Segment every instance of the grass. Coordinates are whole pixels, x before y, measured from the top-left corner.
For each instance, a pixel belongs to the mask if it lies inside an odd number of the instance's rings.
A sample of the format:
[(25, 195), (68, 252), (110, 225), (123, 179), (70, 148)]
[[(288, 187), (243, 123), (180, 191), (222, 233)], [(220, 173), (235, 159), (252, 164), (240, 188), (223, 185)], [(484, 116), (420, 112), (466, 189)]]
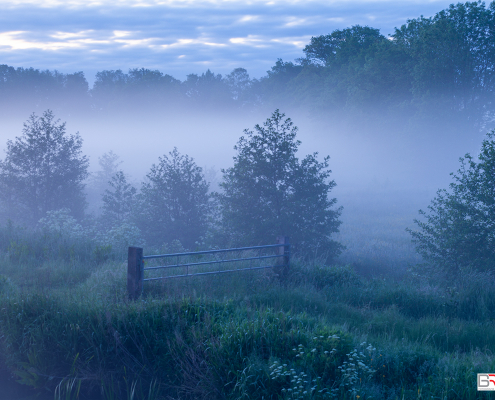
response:
[(430, 202), (431, 194), (400, 190), (395, 191), (390, 188), (374, 188), (371, 190), (354, 190), (347, 188), (338, 194), (339, 204), (344, 204), (344, 208), (341, 216), (342, 224), (339, 229), (339, 233), (334, 236), (335, 240), (345, 245), (347, 249), (339, 256), (339, 262), (345, 264), (352, 264), (359, 273), (368, 277), (380, 275), (393, 276), (397, 278), (404, 278), (409, 267), (422, 261), (411, 241), (411, 235), (406, 232), (406, 228), (414, 228), (413, 220), (419, 217), (418, 210), (427, 206)]
[[(177, 288), (157, 284), (135, 303), (126, 299), (125, 283), (126, 267), (122, 262), (108, 262), (95, 269), (90, 276), (69, 288), (30, 288), (29, 292), (4, 275), (0, 283), (1, 299), (0, 322), (2, 334), (2, 352), (5, 365), (24, 384), (50, 393), (58, 399), (184, 399), (188, 398), (223, 399), (367, 399), (399, 399), (406, 398), (465, 399), (486, 398), (486, 394), (476, 391), (476, 373), (494, 371), (495, 363), (492, 353), (495, 333), (494, 314), (487, 305), (477, 301), (470, 306), (477, 317), (471, 318), (463, 305), (470, 293), (468, 284), (456, 291), (442, 286), (411, 285), (404, 282), (392, 285), (386, 280), (367, 280), (359, 276), (349, 267), (330, 267), (294, 262), (288, 282), (281, 284), (269, 273), (239, 273), (226, 282), (216, 277), (217, 290), (213, 292), (204, 279), (191, 279), (180, 296)], [(490, 299), (493, 286), (486, 284), (477, 293)], [(470, 276), (474, 287), (479, 276)], [(449, 302), (456, 305), (449, 308), (441, 305)]]
[[(448, 284), (425, 279), (405, 272), (414, 257), (399, 254), (406, 238), (396, 236), (402, 223), (376, 233), (386, 243), (376, 255), (375, 265), (371, 252), (360, 262), (358, 253), (347, 253), (349, 264), (327, 266), (318, 261), (293, 260), (287, 280), (281, 283), (272, 270), (252, 271), (145, 283), (144, 294), (138, 301), (129, 302), (126, 291), (126, 264), (120, 255), (113, 255), (88, 244), (66, 241), (60, 237), (32, 237), (24, 232), (0, 233), (0, 370), (13, 377), (0, 382), (20, 381), (30, 391), (22, 398), (107, 400), (116, 399), (233, 399), (489, 399), (489, 393), (476, 391), (476, 372), (495, 372), (495, 285), (491, 274), (466, 274), (462, 280)], [(355, 231), (341, 232), (349, 243), (364, 243), (366, 224), (359, 232), (356, 219)], [(374, 277), (363, 268), (367, 265), (380, 269)], [(47, 249), (54, 248), (53, 257), (37, 257)], [(400, 274), (390, 273), (394, 262), (400, 266)]]

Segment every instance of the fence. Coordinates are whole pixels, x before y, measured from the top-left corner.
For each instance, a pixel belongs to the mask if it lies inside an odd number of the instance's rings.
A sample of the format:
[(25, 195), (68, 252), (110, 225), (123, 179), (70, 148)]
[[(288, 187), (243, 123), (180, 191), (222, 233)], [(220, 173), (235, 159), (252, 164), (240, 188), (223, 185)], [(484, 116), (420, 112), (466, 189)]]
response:
[[(178, 278), (185, 278), (195, 276), (229, 273), (252, 270), (271, 268), (279, 268), (278, 274), (283, 277), (287, 274), (290, 264), (290, 247), (289, 238), (285, 236), (279, 236), (277, 239), (277, 244), (268, 245), (205, 251), (143, 256), (143, 248), (133, 247), (129, 247), (128, 252), (128, 265), (127, 286), (130, 299), (136, 299), (142, 294), (144, 281)], [(195, 272), (189, 273), (189, 267), (195, 267), (218, 264), (233, 263), (238, 263), (244, 261), (252, 261), (257, 260), (261, 261), (274, 258), (278, 259), (276, 265), (252, 266), (241, 268), (203, 272)], [(218, 254), (232, 252), (243, 252), (250, 250), (258, 250), (260, 255), (251, 257), (242, 257), (201, 262), (181, 263), (179, 261), (181, 257), (190, 256), (196, 256), (210, 254)], [(165, 276), (150, 278), (144, 278), (144, 271), (151, 270), (175, 268), (186, 267), (186, 273), (179, 275)], [(167, 258), (172, 258), (176, 256), (176, 263), (172, 265), (159, 266), (144, 268), (144, 262), (146, 259)], [(261, 255), (261, 249), (275, 249), (278, 254), (272, 255)]]

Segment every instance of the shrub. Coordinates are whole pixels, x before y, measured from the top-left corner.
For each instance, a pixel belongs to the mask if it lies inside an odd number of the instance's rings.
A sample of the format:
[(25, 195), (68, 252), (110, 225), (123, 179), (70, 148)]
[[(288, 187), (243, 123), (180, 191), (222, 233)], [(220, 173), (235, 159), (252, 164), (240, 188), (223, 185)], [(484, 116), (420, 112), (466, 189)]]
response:
[(416, 231), (408, 229), (412, 236), (417, 250), (426, 262), (425, 266), (430, 273), (440, 271), (450, 276), (458, 276), (461, 271), (473, 269), (480, 271), (492, 270), (495, 263), (495, 253), (493, 249), (495, 241), (495, 131), (491, 131), (483, 141), (481, 150), (477, 161), (469, 154), (460, 159), (461, 167), (456, 175), (452, 174), (454, 182), (450, 184), (450, 191), (440, 189), (428, 208), (429, 212), (419, 210), (424, 220), (414, 220), (420, 230)]

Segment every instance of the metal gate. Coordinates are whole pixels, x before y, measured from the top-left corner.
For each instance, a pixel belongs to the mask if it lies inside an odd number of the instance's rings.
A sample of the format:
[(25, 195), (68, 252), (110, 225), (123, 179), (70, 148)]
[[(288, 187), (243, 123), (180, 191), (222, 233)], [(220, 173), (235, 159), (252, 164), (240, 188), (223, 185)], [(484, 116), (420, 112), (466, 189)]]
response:
[[(155, 280), (180, 278), (229, 273), (251, 270), (274, 268), (280, 268), (279, 275), (285, 276), (290, 265), (290, 247), (289, 238), (285, 236), (279, 236), (277, 239), (277, 244), (226, 249), (202, 251), (143, 256), (143, 248), (133, 247), (129, 247), (128, 252), (128, 269), (127, 284), (129, 297), (136, 300), (141, 294), (143, 290), (143, 282)], [(188, 256), (203, 256), (201, 255), (241, 252), (246, 251), (258, 251), (258, 256), (227, 258), (218, 260), (195, 262), (181, 263), (181, 258)], [(195, 272), (193, 268), (201, 266), (230, 263), (239, 263), (249, 261), (250, 265), (246, 267), (203, 272)], [(187, 272), (176, 275), (144, 278), (145, 271), (164, 269), (171, 269), (174, 268), (185, 268)], [(158, 258), (176, 258), (175, 264), (149, 267), (145, 268), (143, 263), (147, 259), (156, 259)], [(269, 265), (264, 265), (252, 266), (252, 262), (257, 260), (260, 264), (266, 260), (277, 259), (276, 263)], [(260, 255), (263, 249), (274, 249), (277, 254), (269, 255)]]

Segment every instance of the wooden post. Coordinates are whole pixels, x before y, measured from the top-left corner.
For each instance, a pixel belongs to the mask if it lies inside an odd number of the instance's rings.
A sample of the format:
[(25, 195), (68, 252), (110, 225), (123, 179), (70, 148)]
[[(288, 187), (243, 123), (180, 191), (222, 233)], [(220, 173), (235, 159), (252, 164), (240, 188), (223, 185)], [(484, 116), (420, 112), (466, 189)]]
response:
[(143, 249), (138, 247), (128, 247), (128, 265), (127, 284), (128, 294), (130, 299), (133, 300), (137, 299), (141, 295), (143, 288), (144, 263), (143, 256)]
[(285, 236), (277, 236), (277, 244), (281, 244), (283, 246), (277, 247), (278, 255), (284, 256), (279, 258), (279, 267), (277, 268), (279, 276), (282, 280), (286, 279), (288, 275), (290, 264), (290, 246), (289, 237)]

